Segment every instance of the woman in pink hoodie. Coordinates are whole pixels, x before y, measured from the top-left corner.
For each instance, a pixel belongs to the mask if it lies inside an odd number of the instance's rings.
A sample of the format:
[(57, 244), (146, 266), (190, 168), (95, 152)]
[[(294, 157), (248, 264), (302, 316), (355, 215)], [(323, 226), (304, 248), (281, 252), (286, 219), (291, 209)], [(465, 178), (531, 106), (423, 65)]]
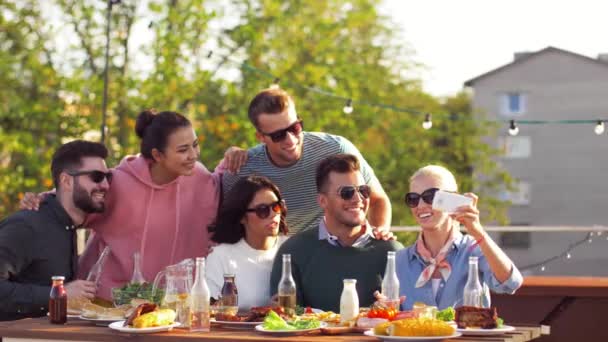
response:
[(107, 258), (98, 285), (97, 297), (112, 300), (111, 289), (122, 286), (130, 281), (133, 271), (133, 254), (139, 251), (141, 258), (141, 271), (146, 281), (151, 282), (159, 271), (186, 258), (206, 256), (208, 252), (209, 238), (207, 228), (216, 218), (220, 197), (220, 176), (209, 172), (198, 160), (200, 155), (197, 137), (188, 119), (177, 113), (144, 111), (138, 116), (135, 130), (141, 141), (141, 155), (125, 157), (113, 171), (113, 181), (107, 194), (105, 212), (90, 218), (87, 224), (93, 232), (79, 261), (79, 277), (84, 280), (105, 246), (110, 246), (111, 252)]

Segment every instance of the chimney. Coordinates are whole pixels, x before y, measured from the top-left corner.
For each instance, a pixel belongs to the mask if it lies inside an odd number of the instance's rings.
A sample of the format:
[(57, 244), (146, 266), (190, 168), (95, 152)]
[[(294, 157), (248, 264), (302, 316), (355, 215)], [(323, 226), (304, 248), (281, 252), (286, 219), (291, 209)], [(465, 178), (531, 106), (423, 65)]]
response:
[(533, 52), (525, 51), (521, 51), (519, 52), (515, 52), (514, 55), (514, 61), (515, 61), (522, 58), (526, 57), (532, 54), (533, 54)]
[(597, 59), (602, 62), (608, 63), (608, 53), (599, 53)]

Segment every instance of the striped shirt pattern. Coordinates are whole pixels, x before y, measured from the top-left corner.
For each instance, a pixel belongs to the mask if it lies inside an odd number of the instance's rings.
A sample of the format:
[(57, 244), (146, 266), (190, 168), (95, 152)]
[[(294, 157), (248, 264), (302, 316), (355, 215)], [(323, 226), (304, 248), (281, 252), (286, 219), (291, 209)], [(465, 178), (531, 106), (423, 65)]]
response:
[(289, 235), (304, 230), (318, 227), (319, 222), (323, 216), (323, 211), (317, 203), (316, 177), (316, 168), (319, 162), (328, 156), (343, 153), (353, 154), (358, 158), (361, 165), (361, 172), (364, 179), (367, 184), (377, 180), (372, 169), (355, 146), (350, 141), (343, 137), (325, 133), (309, 132), (303, 132), (303, 151), (302, 158), (295, 164), (288, 167), (278, 167), (271, 162), (268, 155), (264, 144), (258, 145), (248, 150), (248, 160), (237, 175), (227, 172), (222, 177), (224, 198), (240, 177), (246, 177), (252, 175), (266, 176), (278, 186), (287, 205), (287, 222), (290, 228)]

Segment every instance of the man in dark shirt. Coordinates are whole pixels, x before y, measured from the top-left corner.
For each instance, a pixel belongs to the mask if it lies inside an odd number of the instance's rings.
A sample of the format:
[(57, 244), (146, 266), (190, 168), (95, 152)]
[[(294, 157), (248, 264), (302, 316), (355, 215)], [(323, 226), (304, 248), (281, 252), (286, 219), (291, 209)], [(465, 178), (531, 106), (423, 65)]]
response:
[(56, 195), (46, 196), (38, 211), (22, 210), (0, 221), (0, 320), (11, 320), (45, 315), (48, 310), (48, 303), (52, 276), (57, 275), (65, 276), (66, 282), (65, 286), (68, 298), (93, 298), (95, 291), (95, 283), (83, 280), (75, 280), (77, 260), (75, 229), (82, 225), (87, 214), (104, 211), (105, 197), (111, 177), (104, 160), (108, 153), (104, 145), (97, 143), (78, 140), (62, 145), (54, 154), (51, 166), (52, 177), (56, 188)]

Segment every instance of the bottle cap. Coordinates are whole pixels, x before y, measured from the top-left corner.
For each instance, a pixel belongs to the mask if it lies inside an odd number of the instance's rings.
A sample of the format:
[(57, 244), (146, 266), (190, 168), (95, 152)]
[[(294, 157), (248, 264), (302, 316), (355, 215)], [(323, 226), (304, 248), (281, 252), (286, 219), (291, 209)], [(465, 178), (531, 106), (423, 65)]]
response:
[(348, 284), (352, 283), (354, 284), (358, 281), (355, 279), (345, 279), (344, 278), (343, 283)]
[(65, 277), (63, 276), (52, 276), (52, 281), (56, 281), (59, 280), (64, 281), (65, 279)]

